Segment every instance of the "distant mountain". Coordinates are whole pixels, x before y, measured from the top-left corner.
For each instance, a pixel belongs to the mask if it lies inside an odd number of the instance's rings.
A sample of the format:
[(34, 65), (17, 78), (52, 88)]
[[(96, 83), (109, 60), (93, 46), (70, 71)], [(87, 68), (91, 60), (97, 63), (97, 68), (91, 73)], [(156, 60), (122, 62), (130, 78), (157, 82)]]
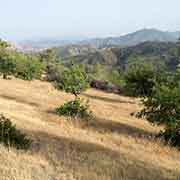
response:
[(49, 48), (63, 46), (65, 46), (73, 44), (78, 44), (78, 42), (86, 38), (80, 37), (69, 37), (65, 38), (65, 37), (63, 38), (53, 37), (51, 38), (40, 38), (29, 40), (24, 40), (17, 43), (23, 48), (28, 51), (28, 50), (39, 49), (39, 50)]
[(74, 40), (73, 42), (71, 41), (61, 40), (47, 39), (44, 39), (40, 40), (30, 40), (19, 42), (19, 44), (24, 51), (38, 50), (42, 50), (43, 49), (55, 47), (62, 46), (66, 46), (66, 45), (74, 43)]
[(86, 47), (88, 43), (92, 47), (100, 48), (104, 48), (116, 46), (121, 46), (121, 47), (137, 45), (137, 44), (142, 43), (147, 41), (168, 42), (175, 42), (179, 39), (180, 35), (180, 31), (172, 32), (165, 31), (161, 31), (156, 29), (143, 29), (129, 34), (117, 37), (97, 38), (88, 40), (86, 39), (82, 41), (82, 37), (80, 38), (68, 38), (68, 40), (64, 40), (57, 38), (51, 38), (31, 40), (19, 42), (19, 45), (25, 50), (41, 49), (54, 47), (58, 47), (62, 48), (62, 46), (68, 47), (66, 46), (70, 45), (81, 45), (81, 48), (84, 44)]
[(102, 38), (89, 40), (90, 41), (85, 41), (81, 42), (82, 44), (85, 43), (89, 43), (97, 47), (98, 48), (103, 48), (115, 46), (131, 46), (148, 41), (168, 42), (173, 42), (177, 41), (180, 36), (180, 31), (174, 32), (162, 31), (155, 29), (143, 29), (123, 36), (117, 37)]

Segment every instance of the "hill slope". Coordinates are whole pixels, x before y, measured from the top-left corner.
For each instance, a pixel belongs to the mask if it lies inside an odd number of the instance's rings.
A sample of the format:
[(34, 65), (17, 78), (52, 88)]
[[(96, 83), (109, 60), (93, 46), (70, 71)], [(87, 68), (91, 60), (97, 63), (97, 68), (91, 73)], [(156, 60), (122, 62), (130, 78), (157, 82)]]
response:
[(180, 153), (171, 148), (163, 146), (160, 142), (156, 142), (152, 140), (153, 136), (159, 129), (150, 125), (143, 120), (139, 120), (129, 115), (131, 112), (136, 111), (140, 108), (137, 100), (112, 94), (108, 94), (91, 89), (82, 95), (85, 98), (89, 98), (92, 111), (95, 117), (88, 124), (84, 121), (65, 118), (56, 116), (53, 112), (54, 108), (62, 104), (67, 100), (72, 98), (71, 95), (55, 90), (49, 83), (37, 81), (31, 82), (27, 82), (15, 79), (10, 81), (0, 79), (0, 112), (11, 118), (18, 128), (29, 134), (34, 140), (33, 145), (29, 152), (23, 152), (12, 149), (9, 151), (0, 145), (0, 179), (5, 180), (10, 180), (14, 179), (23, 180), (109, 180), (129, 180), (133, 179), (138, 180), (157, 180), (172, 179), (176, 180), (180, 179)]
[(175, 52), (177, 47), (177, 43), (163, 42), (145, 42), (137, 45), (121, 48), (123, 47), (118, 47), (106, 48), (98, 50), (92, 49), (96, 52), (88, 51), (84, 52), (86, 53), (81, 53), (78, 55), (73, 56), (68, 56), (67, 52), (65, 57), (63, 53), (62, 54), (60, 49), (56, 49), (58, 55), (66, 62), (66, 61), (74, 59), (77, 63), (90, 64), (90, 65), (99, 63), (99, 64), (117, 67), (119, 66), (124, 69), (127, 65), (129, 60), (133, 59), (137, 59), (138, 60), (143, 58), (144, 60), (149, 61), (155, 61), (157, 60), (166, 65), (169, 70), (174, 70), (179, 63), (179, 59), (176, 54)]
[(99, 48), (109, 47), (114, 46), (129, 46), (136, 45), (143, 42), (149, 41), (168, 42), (176, 42), (180, 36), (180, 32), (179, 31), (175, 32), (161, 31), (162, 30), (152, 29), (141, 29), (141, 30), (118, 37), (114, 37), (104, 38), (95, 39), (88, 41), (89, 43)]

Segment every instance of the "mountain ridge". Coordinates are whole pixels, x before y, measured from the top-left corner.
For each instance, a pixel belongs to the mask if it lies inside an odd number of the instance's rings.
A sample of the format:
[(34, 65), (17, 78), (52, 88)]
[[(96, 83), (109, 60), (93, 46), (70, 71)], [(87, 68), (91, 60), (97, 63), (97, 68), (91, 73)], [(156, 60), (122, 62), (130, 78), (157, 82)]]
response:
[(89, 43), (99, 48), (102, 48), (114, 46), (131, 46), (136, 45), (147, 41), (151, 41), (168, 42), (176, 42), (180, 36), (180, 31), (171, 32), (167, 31), (162, 31), (157, 29), (153, 29), (153, 28), (151, 29), (143, 29), (124, 35), (117, 37), (98, 38), (87, 41), (81, 42), (84, 43)]
[(120, 36), (115, 37), (99, 38), (80, 40), (76, 39), (70, 40), (62, 40), (58, 38), (57, 39), (53, 38), (54, 39), (49, 38), (38, 40), (28, 40), (17, 43), (23, 48), (23, 46), (25, 50), (32, 49), (42, 49), (55, 47), (71, 45), (85, 45), (89, 44), (94, 47), (99, 48), (105, 48), (115, 46), (131, 46), (139, 44), (143, 42), (149, 41), (170, 42), (175, 42), (179, 39), (180, 35), (180, 31), (176, 31), (172, 32), (168, 31), (163, 31), (156, 29), (153, 28), (149, 29), (141, 29), (137, 31)]

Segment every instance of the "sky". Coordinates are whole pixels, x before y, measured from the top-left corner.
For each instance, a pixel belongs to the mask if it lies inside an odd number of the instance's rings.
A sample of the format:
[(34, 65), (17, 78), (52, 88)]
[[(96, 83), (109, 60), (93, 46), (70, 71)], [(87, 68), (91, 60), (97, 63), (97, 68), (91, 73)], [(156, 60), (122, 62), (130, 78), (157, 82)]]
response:
[(62, 39), (79, 38), (88, 38), (112, 36), (118, 36), (144, 28), (157, 28), (157, 29), (173, 31), (180, 30), (180, 0), (0, 0), (0, 38), (4, 38), (8, 40), (20, 40), (40, 38), (57, 37)]

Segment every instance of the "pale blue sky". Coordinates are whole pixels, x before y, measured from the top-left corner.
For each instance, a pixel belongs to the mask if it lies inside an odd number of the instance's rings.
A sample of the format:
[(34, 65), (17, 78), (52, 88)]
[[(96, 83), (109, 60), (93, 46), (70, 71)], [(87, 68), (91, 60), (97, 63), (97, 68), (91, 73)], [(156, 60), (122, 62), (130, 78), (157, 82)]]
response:
[(21, 39), (28, 39), (32, 37), (36, 38), (39, 37), (59, 37), (65, 39), (69, 37), (77, 37), (81, 36), (86, 37), (95, 37), (114, 36), (123, 34), (143, 28), (155, 28), (172, 31), (176, 30), (180, 30), (180, 0), (0, 0), (0, 37), (6, 38), (10, 40)]

